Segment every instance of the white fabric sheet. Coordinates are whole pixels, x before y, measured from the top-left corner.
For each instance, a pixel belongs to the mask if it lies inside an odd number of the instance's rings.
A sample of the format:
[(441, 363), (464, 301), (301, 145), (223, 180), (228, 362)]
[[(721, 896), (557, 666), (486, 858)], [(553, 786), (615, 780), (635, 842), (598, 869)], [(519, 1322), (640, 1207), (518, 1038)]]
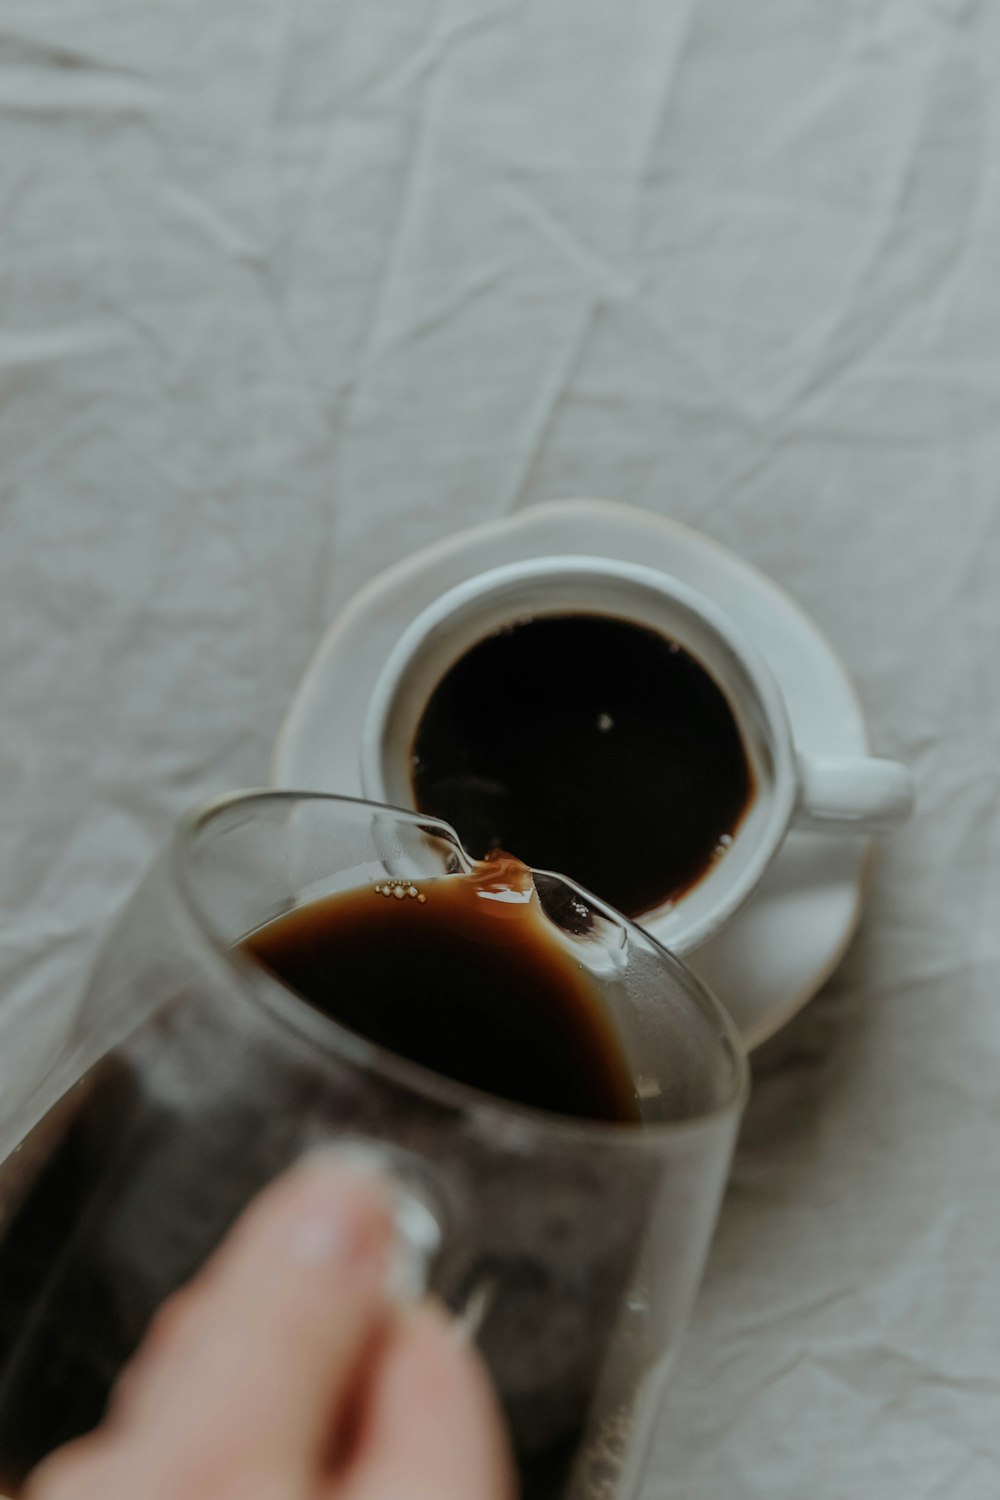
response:
[(691, 523), (745, 554), (788, 587), (829, 633), (857, 677), (879, 749), (911, 760), (921, 784), (919, 819), (886, 849), (861, 934), (836, 980), (763, 1058), (711, 1264), (661, 1432), (649, 1494), (664, 1500), (991, 1500), (1000, 1490), (1000, 822), (1000, 6), (959, 0), (377, 0), (0, 0), (0, 910), (0, 1118), (10, 1124), (53, 1058), (98, 938), (178, 812), (202, 796), (266, 780), (270, 742), (316, 638), (359, 582), (419, 544), (540, 499), (583, 493), (624, 499)]

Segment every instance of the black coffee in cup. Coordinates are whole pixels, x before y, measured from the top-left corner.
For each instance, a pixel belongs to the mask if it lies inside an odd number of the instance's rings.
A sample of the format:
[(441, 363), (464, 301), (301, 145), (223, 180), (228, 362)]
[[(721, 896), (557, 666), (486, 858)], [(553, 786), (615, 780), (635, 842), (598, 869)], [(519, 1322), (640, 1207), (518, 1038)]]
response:
[(502, 847), (532, 866), (567, 875), (632, 917), (675, 901), (702, 878), (729, 844), (754, 795), (753, 771), (729, 702), (711, 674), (675, 640), (622, 618), (582, 612), (524, 618), (476, 643), (446, 672), (429, 697), (412, 742), (411, 775), (416, 808), (448, 821), (476, 857)]

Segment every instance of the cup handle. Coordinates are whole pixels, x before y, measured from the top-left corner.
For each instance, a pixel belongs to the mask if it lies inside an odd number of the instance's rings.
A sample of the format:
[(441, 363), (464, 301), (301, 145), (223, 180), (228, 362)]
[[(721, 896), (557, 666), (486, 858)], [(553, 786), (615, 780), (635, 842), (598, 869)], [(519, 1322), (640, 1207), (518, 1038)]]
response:
[(887, 831), (905, 822), (911, 815), (915, 802), (915, 785), (909, 768), (895, 761), (866, 757), (830, 757), (798, 753), (797, 757), (800, 787), (798, 801), (792, 821), (795, 828), (835, 833), (875, 833)]

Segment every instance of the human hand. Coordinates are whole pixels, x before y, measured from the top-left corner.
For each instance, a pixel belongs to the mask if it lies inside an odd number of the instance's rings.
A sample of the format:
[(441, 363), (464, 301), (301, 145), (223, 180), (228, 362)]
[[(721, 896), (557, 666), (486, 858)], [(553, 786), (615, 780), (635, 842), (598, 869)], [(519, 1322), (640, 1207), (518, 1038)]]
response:
[(511, 1500), (515, 1492), (511, 1461), (492, 1390), (475, 1354), (457, 1341), (443, 1313), (429, 1308), (400, 1311), (385, 1289), (394, 1236), (390, 1208), (376, 1184), (326, 1159), (308, 1160), (274, 1183), (248, 1208), (227, 1239), (194, 1280), (162, 1308), (134, 1360), (124, 1373), (102, 1427), (45, 1460), (28, 1484), (25, 1500), (388, 1500)]

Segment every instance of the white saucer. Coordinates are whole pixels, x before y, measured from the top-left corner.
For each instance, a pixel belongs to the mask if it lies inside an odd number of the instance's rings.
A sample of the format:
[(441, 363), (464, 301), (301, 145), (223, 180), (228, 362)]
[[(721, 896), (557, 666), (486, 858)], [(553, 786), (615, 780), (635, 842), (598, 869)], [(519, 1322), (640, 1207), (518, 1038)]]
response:
[[(354, 597), (322, 640), (298, 689), (275, 746), (271, 781), (281, 787), (361, 795), (359, 744), (362, 723), (375, 677), (401, 631), (440, 593), (471, 576), (504, 563), (553, 554), (592, 555), (646, 564), (670, 573), (717, 601), (764, 653), (784, 692), (797, 744), (803, 750), (850, 755), (869, 751), (863, 714), (849, 676), (827, 640), (790, 597), (756, 569), (700, 533), (640, 510), (602, 501), (580, 500), (545, 504), (468, 531), (426, 549), (383, 573)], [(747, 906), (714, 939), (685, 959), (727, 1006), (751, 1048), (776, 1031), (821, 987), (843, 955), (860, 916), (871, 852), (871, 839), (793, 832)]]

